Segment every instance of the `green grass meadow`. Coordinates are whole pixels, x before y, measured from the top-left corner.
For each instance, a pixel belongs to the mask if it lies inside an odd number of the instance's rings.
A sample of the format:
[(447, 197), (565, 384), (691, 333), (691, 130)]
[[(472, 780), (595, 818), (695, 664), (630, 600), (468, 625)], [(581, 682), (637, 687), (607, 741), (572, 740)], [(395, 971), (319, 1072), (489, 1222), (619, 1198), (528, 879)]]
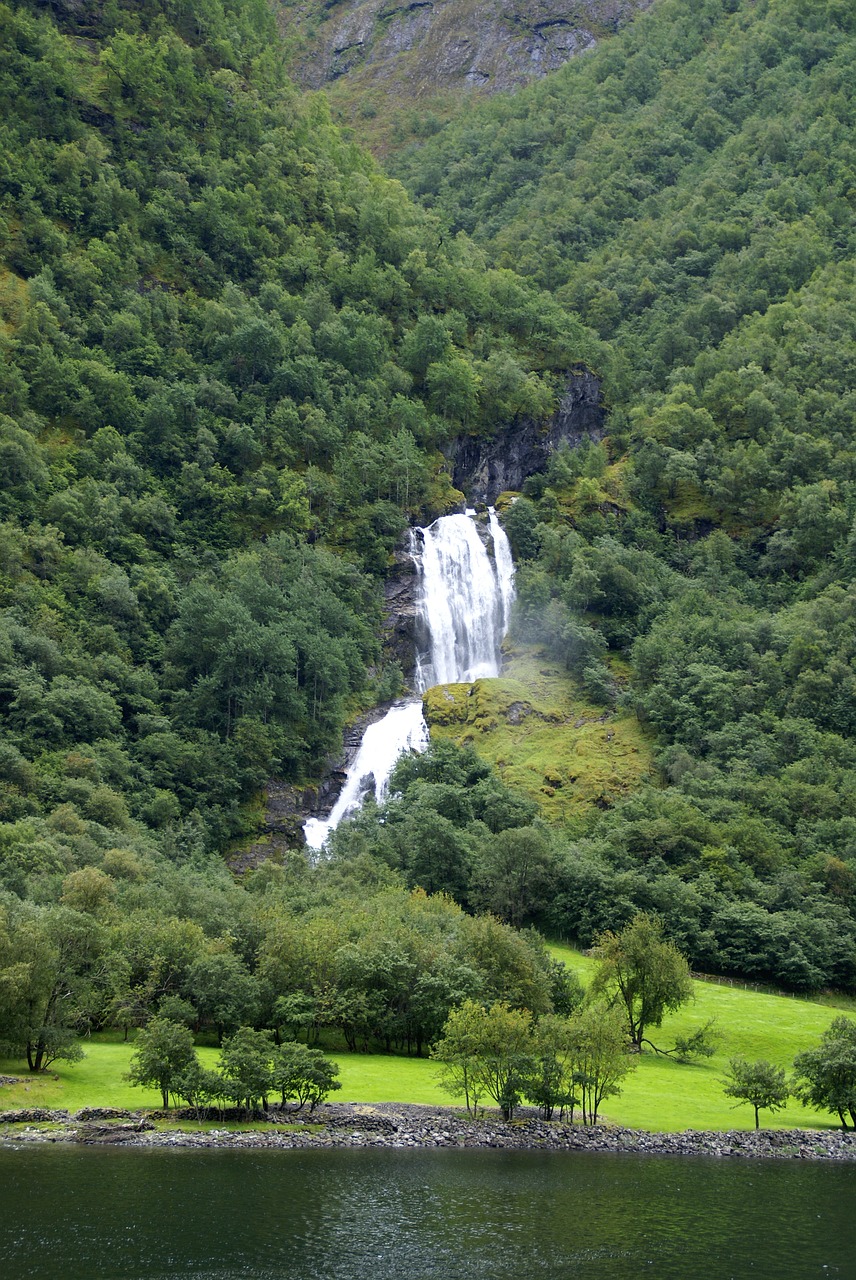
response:
[[(637, 1070), (626, 1079), (621, 1096), (608, 1101), (604, 1108), (605, 1117), (618, 1124), (653, 1130), (754, 1128), (754, 1113), (749, 1105), (734, 1106), (722, 1093), (721, 1083), (731, 1058), (766, 1059), (789, 1072), (795, 1054), (814, 1045), (837, 1014), (853, 1010), (853, 1002), (845, 997), (825, 1003), (765, 993), (704, 981), (695, 981), (695, 1000), (664, 1020), (662, 1027), (652, 1030), (649, 1037), (661, 1048), (671, 1048), (676, 1036), (716, 1018), (717, 1051), (713, 1057), (689, 1063), (679, 1063), (648, 1050), (640, 1056)], [(772, 1128), (813, 1127), (839, 1127), (835, 1117), (806, 1108), (793, 1101), (781, 1112), (761, 1114), (762, 1126)], [(551, 943), (550, 950), (586, 983), (592, 975), (593, 962), (572, 948)]]
[[(617, 1124), (652, 1130), (752, 1128), (754, 1120), (750, 1106), (733, 1107), (722, 1092), (721, 1083), (731, 1057), (765, 1058), (788, 1069), (796, 1053), (815, 1044), (837, 1012), (854, 1008), (846, 998), (824, 1003), (756, 992), (709, 982), (695, 982), (696, 1000), (666, 1020), (651, 1036), (661, 1047), (671, 1047), (676, 1036), (715, 1017), (720, 1038), (715, 1057), (685, 1065), (647, 1051), (640, 1057), (637, 1070), (626, 1081), (621, 1096), (607, 1102), (603, 1119)], [(160, 1107), (160, 1095), (156, 1091), (131, 1087), (124, 1079), (134, 1044), (106, 1034), (84, 1042), (85, 1060), (75, 1065), (61, 1063), (40, 1078), (27, 1076), (25, 1063), (18, 1060), (0, 1060), (0, 1074), (22, 1076), (21, 1083), (0, 1086), (0, 1109), (39, 1106), (72, 1110), (97, 1105), (138, 1109)], [(436, 1083), (436, 1066), (431, 1060), (332, 1052), (340, 1067), (341, 1090), (332, 1096), (334, 1101), (367, 1103), (398, 1102), (448, 1105), (453, 1101)], [(792, 1104), (774, 1115), (761, 1113), (764, 1127), (838, 1127), (834, 1117)], [(591, 973), (591, 961), (570, 947), (551, 945), (551, 952), (586, 979)], [(216, 1065), (217, 1049), (204, 1046), (197, 1051), (205, 1066)]]

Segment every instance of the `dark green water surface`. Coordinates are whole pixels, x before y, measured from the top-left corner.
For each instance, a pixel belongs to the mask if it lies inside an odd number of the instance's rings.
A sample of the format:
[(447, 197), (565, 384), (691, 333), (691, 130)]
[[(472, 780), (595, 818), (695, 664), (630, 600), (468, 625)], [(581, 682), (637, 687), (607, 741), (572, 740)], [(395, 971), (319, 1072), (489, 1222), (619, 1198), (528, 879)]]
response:
[(736, 1161), (525, 1152), (271, 1151), (182, 1151), (36, 1147), (0, 1150), (0, 1278), (70, 1280), (93, 1277), (213, 1280), (399, 1280), (488, 1280), (583, 1277), (587, 1280), (624, 1280), (634, 1277), (776, 1280), (856, 1276), (856, 1166), (800, 1162)]

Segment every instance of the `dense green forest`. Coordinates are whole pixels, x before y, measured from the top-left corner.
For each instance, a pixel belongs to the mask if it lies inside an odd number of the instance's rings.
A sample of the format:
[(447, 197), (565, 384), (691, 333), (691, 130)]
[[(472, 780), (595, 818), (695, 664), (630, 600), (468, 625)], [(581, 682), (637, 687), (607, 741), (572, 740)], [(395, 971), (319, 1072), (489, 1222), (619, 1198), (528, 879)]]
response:
[[(0, 5), (0, 460), (0, 966), (5, 1041), (65, 1051), (69, 1032), (167, 1014), (226, 1031), (244, 1022), (418, 1051), (466, 997), (560, 1012), (576, 997), (528, 924), (585, 943), (644, 909), (656, 912), (693, 963), (804, 989), (856, 985), (856, 828), (853, 373), (853, 15), (849, 4), (663, 0), (606, 46), (514, 97), (494, 99), (396, 163), (419, 203), (332, 125), (323, 103), (289, 86), (272, 17), (262, 0), (73, 4)], [(439, 448), (453, 437), (552, 413), (565, 373), (581, 360), (602, 372), (611, 410), (607, 442), (556, 456), (504, 515), (519, 567), (515, 640), (544, 648), (597, 704), (634, 710), (657, 746), (658, 781), (558, 829), (475, 755), (444, 744), (399, 767), (391, 800), (338, 831), (329, 861), (313, 868), (300, 851), (235, 883), (221, 855), (255, 833), (265, 781), (316, 778), (350, 716), (399, 692), (403, 672), (378, 647), (382, 584), (407, 525), (458, 506)]]
[[(585, 331), (547, 297), (506, 270), (491, 270), (467, 237), (450, 238), (330, 124), (322, 103), (306, 104), (286, 80), (273, 17), (262, 0), (151, 3), (0, 6), (0, 181), (2, 506), (0, 532), (0, 860), (4, 1039), (48, 1059), (74, 1029), (145, 1020), (166, 999), (193, 1000), (197, 1016), (225, 1027), (189, 978), (206, 967), (209, 996), (238, 984), (243, 1021), (270, 1021), (277, 997), (323, 992), (328, 1024), (353, 1009), (354, 1037), (367, 1035), (353, 976), (336, 976), (370, 897), (394, 882), (370, 870), (286, 899), (292, 912), (322, 903), (331, 915), (323, 943), (283, 987), (264, 978), (263, 939), (270, 931), (221, 862), (229, 843), (256, 832), (259, 794), (269, 777), (311, 780), (340, 741), (345, 718), (400, 689), (402, 671), (383, 662), (378, 643), (382, 578), (409, 518), (428, 518), (458, 504), (437, 446), (463, 428), (480, 431), (521, 412), (548, 414), (565, 370), (584, 353)], [(437, 906), (455, 919), (418, 965), (438, 1004), (428, 1023), (370, 1023), (384, 1042), (420, 1042), (443, 1022), (451, 1000), (491, 986), (488, 968), (471, 955), (451, 906)], [(445, 988), (431, 975), (454, 952)]]
[(215, 849), (242, 827), (239, 805), (270, 776), (310, 777), (339, 738), (345, 713), (396, 688), (398, 673), (377, 668), (378, 582), (410, 515), (438, 513), (457, 501), (435, 450), (464, 423), (474, 430), (520, 410), (549, 411), (557, 373), (580, 353), (579, 337), (556, 306), (503, 271), (486, 271), (466, 238), (443, 243), (435, 225), (328, 124), (320, 107), (305, 108), (283, 79), (266, 6), (131, 5), (106, 10), (81, 32), (76, 10), (63, 33), (32, 4), (3, 10), (3, 224), (3, 614), (4, 812), (28, 843), (32, 822), (63, 803), (109, 828), (140, 822), (168, 837), (175, 850)]
[(609, 656), (630, 657), (633, 681), (619, 695), (655, 733), (665, 786), (639, 791), (558, 853), (563, 870), (543, 905), (547, 920), (587, 943), (599, 929), (626, 919), (630, 903), (659, 909), (696, 963), (808, 987), (854, 981), (853, 919), (856, 861), (854, 526), (854, 80), (856, 21), (849, 5), (662, 0), (606, 47), (512, 98), (495, 99), (397, 162), (398, 172), (452, 230), (466, 229), (497, 264), (508, 262), (578, 312), (602, 339), (599, 359), (612, 409), (607, 445), (556, 458), (549, 474), (533, 481), (506, 519), (520, 566), (517, 635), (547, 644), (578, 678), (609, 695)]

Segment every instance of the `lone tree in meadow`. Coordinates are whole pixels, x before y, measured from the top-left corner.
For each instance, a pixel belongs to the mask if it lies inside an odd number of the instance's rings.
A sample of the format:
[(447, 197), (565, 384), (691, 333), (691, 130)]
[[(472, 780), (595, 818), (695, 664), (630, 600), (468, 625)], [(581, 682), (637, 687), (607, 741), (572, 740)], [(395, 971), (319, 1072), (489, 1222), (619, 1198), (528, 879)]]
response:
[(198, 1065), (192, 1034), (187, 1027), (164, 1018), (154, 1018), (138, 1035), (127, 1078), (132, 1085), (160, 1089), (164, 1109), (168, 1108), (170, 1093), (178, 1092), (178, 1084)]
[(593, 953), (599, 964), (589, 991), (594, 996), (603, 995), (610, 1004), (624, 1008), (631, 1046), (640, 1053), (648, 1028), (661, 1026), (664, 1014), (675, 1010), (693, 998), (693, 988), (688, 963), (675, 945), (664, 937), (662, 923), (656, 918), (640, 912), (619, 934), (609, 931), (599, 936)]
[(852, 1127), (856, 1130), (856, 1022), (843, 1016), (835, 1018), (824, 1033), (818, 1046), (798, 1054), (794, 1060), (794, 1094), (804, 1104), (838, 1114), (843, 1130), (848, 1128), (847, 1119), (849, 1115)]
[(725, 1095), (737, 1099), (736, 1105), (746, 1103), (753, 1106), (755, 1117), (755, 1129), (759, 1128), (759, 1110), (779, 1111), (786, 1106), (790, 1093), (783, 1068), (776, 1066), (762, 1059), (753, 1063), (736, 1057), (730, 1061), (729, 1075), (722, 1081)]

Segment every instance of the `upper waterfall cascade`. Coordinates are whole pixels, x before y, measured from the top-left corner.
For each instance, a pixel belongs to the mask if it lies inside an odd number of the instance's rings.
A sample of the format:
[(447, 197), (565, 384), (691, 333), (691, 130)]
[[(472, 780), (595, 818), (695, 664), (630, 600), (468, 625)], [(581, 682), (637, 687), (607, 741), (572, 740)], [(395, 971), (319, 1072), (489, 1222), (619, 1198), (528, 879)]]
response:
[[(489, 527), (493, 556), (480, 535), (473, 513), (441, 517), (428, 527), (412, 531), (410, 548), (419, 576), (419, 638), (415, 660), (415, 687), (420, 695), (435, 684), (464, 683), (499, 675), (501, 668), (501, 642), (507, 630), (514, 593), (514, 569), (509, 543), (493, 508), (489, 508)], [(382, 719), (368, 727), (347, 775), (340, 797), (327, 819), (309, 819), (303, 827), (308, 845), (320, 850), (330, 832), (373, 791), (378, 802), (384, 800), (391, 771), (400, 755), (409, 750), (423, 751), (429, 743), (420, 697), (393, 706)]]

